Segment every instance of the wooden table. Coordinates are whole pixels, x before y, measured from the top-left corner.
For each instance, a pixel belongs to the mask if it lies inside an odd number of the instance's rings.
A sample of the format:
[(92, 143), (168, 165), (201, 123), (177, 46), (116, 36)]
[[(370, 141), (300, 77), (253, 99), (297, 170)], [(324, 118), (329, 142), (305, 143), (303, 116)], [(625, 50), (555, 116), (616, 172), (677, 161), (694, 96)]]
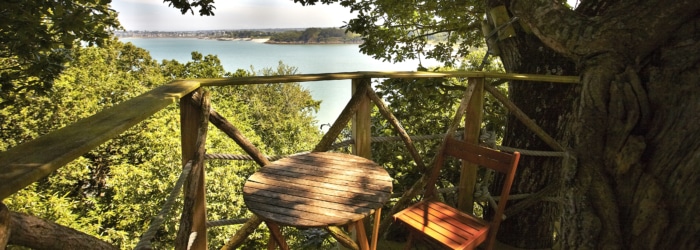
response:
[(392, 189), (392, 179), (384, 169), (372, 161), (361, 157), (347, 154), (322, 152), (314, 152), (281, 159), (265, 166), (251, 176), (244, 185), (244, 200), (249, 210), (263, 219), (271, 231), (270, 248), (274, 248), (277, 243), (283, 250), (288, 248), (279, 230), (279, 226), (290, 226), (302, 228), (328, 228), (332, 226), (353, 225), (357, 228), (359, 246), (362, 250), (370, 248), (364, 228), (363, 219), (375, 212), (375, 220), (372, 238), (372, 249), (376, 249), (376, 243), (381, 207), (390, 197)]

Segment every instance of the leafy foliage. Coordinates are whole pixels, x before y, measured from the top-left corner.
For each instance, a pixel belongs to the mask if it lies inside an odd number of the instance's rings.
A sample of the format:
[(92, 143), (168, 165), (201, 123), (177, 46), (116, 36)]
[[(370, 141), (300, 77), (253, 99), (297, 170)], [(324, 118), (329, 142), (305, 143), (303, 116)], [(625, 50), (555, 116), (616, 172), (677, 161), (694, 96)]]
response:
[(191, 0), (193, 1), (187, 0), (164, 0), (164, 2), (169, 2), (169, 6), (171, 6), (180, 10), (183, 15), (189, 11), (192, 14), (194, 14), (194, 9), (199, 8), (198, 12), (202, 16), (214, 16), (213, 10), (216, 8), (213, 6), (214, 0)]
[[(3, 201), (11, 210), (35, 215), (98, 237), (126, 249), (131, 249), (148, 226), (151, 219), (159, 210), (181, 171), (178, 106), (171, 105), (112, 140), (100, 146), (46, 178), (31, 185)], [(166, 60), (160, 63), (152, 59), (146, 50), (114, 40), (107, 40), (103, 47), (75, 47), (70, 54), (74, 60), (57, 80), (51, 92), (46, 95), (24, 99), (0, 111), (0, 121), (4, 124), (0, 132), (0, 149), (5, 149), (37, 137), (140, 94), (174, 78), (210, 77), (291, 74), (297, 69), (281, 64), (275, 69), (264, 69), (259, 72), (238, 71), (234, 73), (226, 72), (216, 56), (192, 52), (192, 61), (184, 63)], [(320, 134), (313, 122), (313, 112), (318, 108), (319, 102), (312, 100), (309, 92), (294, 83), (280, 85), (269, 85), (212, 88), (212, 102), (219, 113), (226, 117), (266, 154), (285, 154), (311, 149), (311, 143), (320, 140)], [(259, 167), (252, 162), (238, 162), (214, 160), (207, 163), (207, 193), (208, 219), (214, 220), (246, 217), (250, 215), (243, 205), (242, 184)], [(182, 200), (177, 200), (173, 212), (168, 215), (164, 227), (156, 234), (154, 249), (172, 249)], [(213, 152), (244, 154), (243, 150), (221, 132), (211, 127), (206, 146)], [(218, 248), (237, 230), (237, 226), (211, 228), (209, 232), (210, 245)], [(267, 232), (261, 231), (252, 236), (247, 245), (252, 248), (264, 247)]]
[(350, 32), (346, 32), (344, 29), (334, 28), (308, 28), (303, 31), (287, 31), (273, 34), (268, 41), (283, 43), (355, 43), (360, 42), (359, 35)]
[(15, 0), (0, 2), (0, 35), (0, 109), (25, 96), (32, 96), (45, 93), (51, 89), (55, 79), (64, 70), (66, 65), (71, 59), (71, 49), (81, 42), (88, 45), (101, 45), (110, 36), (113, 29), (120, 28), (115, 10), (110, 9), (109, 0), (37, 0)]
[[(455, 61), (469, 54), (471, 48), (483, 46), (483, 36), (480, 29), (484, 14), (483, 1), (448, 0), (444, 1), (421, 1), (379, 0), (363, 1), (343, 0), (293, 0), (303, 5), (326, 4), (338, 3), (356, 13), (357, 17), (350, 20), (344, 28), (351, 32), (361, 35), (363, 42), (360, 48), (361, 52), (372, 56), (377, 59), (381, 59), (396, 62), (424, 57), (437, 59), (449, 66), (455, 65)], [(430, 40), (438, 40), (432, 44)]]

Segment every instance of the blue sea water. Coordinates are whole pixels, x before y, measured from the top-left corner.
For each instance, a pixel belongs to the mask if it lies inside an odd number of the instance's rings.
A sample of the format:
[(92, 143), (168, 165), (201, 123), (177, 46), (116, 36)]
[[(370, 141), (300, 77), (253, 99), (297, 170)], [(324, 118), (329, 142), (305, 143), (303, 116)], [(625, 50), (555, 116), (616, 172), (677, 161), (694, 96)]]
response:
[[(226, 70), (232, 72), (241, 69), (250, 70), (252, 66), (256, 71), (269, 67), (276, 68), (280, 60), (287, 65), (297, 67), (300, 74), (363, 71), (415, 71), (419, 64), (418, 60), (408, 61), (396, 64), (375, 59), (359, 52), (359, 44), (331, 44), (295, 45), (267, 44), (255, 41), (223, 41), (204, 39), (176, 38), (120, 38), (124, 42), (130, 42), (137, 46), (148, 50), (153, 58), (158, 60), (169, 59), (174, 59), (183, 63), (191, 60), (191, 51), (197, 51), (205, 55), (210, 54), (217, 55)], [(301, 85), (310, 90), (314, 99), (322, 101), (320, 110), (316, 116), (319, 124), (333, 123), (347, 103), (351, 95), (351, 84), (350, 80), (307, 82)], [(434, 61), (422, 60), (425, 67), (439, 65)]]

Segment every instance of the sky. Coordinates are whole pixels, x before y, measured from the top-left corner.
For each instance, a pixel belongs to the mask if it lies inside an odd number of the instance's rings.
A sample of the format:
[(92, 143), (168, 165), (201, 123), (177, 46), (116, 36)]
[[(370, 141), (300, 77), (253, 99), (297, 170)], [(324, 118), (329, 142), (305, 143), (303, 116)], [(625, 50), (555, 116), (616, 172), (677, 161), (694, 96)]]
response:
[(211, 30), (224, 29), (249, 29), (272, 28), (297, 28), (320, 27), (339, 27), (354, 16), (349, 10), (339, 5), (325, 5), (303, 6), (290, 0), (220, 0), (215, 2), (215, 16), (207, 16), (201, 17), (195, 9), (195, 15), (190, 14), (182, 15), (179, 10), (172, 7), (160, 0), (112, 0), (112, 8), (119, 12), (119, 21), (126, 30), (173, 31)]
[[(184, 31), (230, 29), (295, 28), (324, 27), (339, 27), (355, 16), (347, 9), (337, 4), (327, 5), (303, 6), (290, 0), (216, 0), (215, 5), (214, 16), (199, 16), (195, 10), (195, 15), (190, 14), (182, 15), (179, 10), (172, 7), (160, 0), (112, 0), (112, 8), (119, 12), (119, 19), (123, 27), (127, 30), (170, 31)], [(579, 0), (567, 0), (574, 7)]]

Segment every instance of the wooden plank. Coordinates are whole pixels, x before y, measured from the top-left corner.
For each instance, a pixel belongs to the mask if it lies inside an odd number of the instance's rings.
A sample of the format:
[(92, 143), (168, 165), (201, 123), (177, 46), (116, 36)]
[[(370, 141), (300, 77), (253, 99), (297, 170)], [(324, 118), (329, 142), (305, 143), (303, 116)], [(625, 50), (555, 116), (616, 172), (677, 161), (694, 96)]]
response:
[[(316, 221), (328, 225), (343, 225), (355, 220), (363, 218), (374, 210), (365, 208), (349, 206), (328, 201), (323, 201), (311, 199), (303, 197), (267, 192), (263, 190), (258, 190), (259, 194), (253, 195), (246, 197), (246, 203), (249, 208), (253, 208), (253, 211), (264, 211)], [(296, 226), (312, 226), (305, 224), (293, 224)]]
[(286, 161), (265, 166), (269, 170), (273, 169), (275, 170), (302, 173), (323, 177), (331, 175), (335, 178), (342, 179), (360, 180), (364, 183), (386, 182), (390, 182), (393, 180), (384, 169), (378, 168), (375, 164), (375, 168), (363, 168), (364, 171), (359, 171), (353, 168), (358, 164), (346, 162), (330, 162), (308, 161), (301, 161), (297, 157)]
[(180, 223), (175, 244), (175, 249), (207, 249), (206, 217), (205, 182), (204, 160), (206, 140), (207, 136), (210, 105), (209, 92), (203, 92), (199, 104), (194, 104), (195, 100), (191, 96), (197, 93), (195, 92), (180, 99), (180, 109), (182, 160), (183, 167), (190, 161), (192, 161), (192, 167), (185, 184), (184, 191), (184, 195), (183, 210), (181, 214)]
[(500, 152), (479, 146), (454, 139), (448, 137), (447, 142), (446, 153), (454, 157), (461, 159), (479, 166), (490, 168), (505, 174), (509, 173), (512, 169), (512, 164), (514, 159), (512, 154)]
[(156, 88), (139, 96), (104, 110), (94, 115), (28, 142), (12, 148), (0, 154), (0, 200), (5, 198), (21, 189), (42, 178), (108, 140), (118, 135), (143, 120), (176, 101), (181, 97), (199, 87), (199, 83), (192, 81), (175, 81)]
[(267, 168), (265, 169), (261, 169), (261, 175), (257, 176), (259, 178), (264, 178), (270, 180), (285, 181), (285, 182), (302, 184), (312, 186), (334, 188), (340, 190), (351, 192), (378, 192), (391, 193), (391, 182), (367, 182), (357, 178), (338, 178), (319, 176), (306, 175), (300, 172), (276, 171)]
[(421, 202), (393, 216), (399, 220), (448, 246), (454, 248), (458, 248), (463, 245), (477, 245), (485, 240), (487, 235), (489, 224), (481, 219), (462, 213), (456, 209), (439, 202)]
[(321, 171), (331, 171), (348, 175), (364, 174), (371, 173), (378, 176), (372, 176), (376, 179), (391, 181), (391, 179), (385, 170), (372, 161), (367, 160), (360, 162), (354, 160), (358, 157), (351, 157), (351, 155), (346, 155), (350, 157), (337, 156), (342, 154), (335, 153), (317, 154), (320, 152), (315, 152), (314, 155), (301, 155), (290, 158), (284, 158), (275, 162), (269, 166), (282, 167), (291, 165), (298, 166), (312, 166)]
[(387, 172), (376, 163), (365, 158), (353, 156), (353, 155), (341, 153), (321, 152), (315, 152), (310, 154), (300, 155), (291, 159), (298, 160), (303, 160), (312, 162), (324, 168), (341, 168), (350, 171), (361, 172), (366, 173), (367, 171), (384, 173)]
[[(293, 209), (302, 208), (306, 206), (312, 210), (303, 210), (306, 211), (312, 211), (321, 214), (325, 212), (317, 212), (323, 209), (336, 210), (341, 212), (333, 212), (337, 214), (344, 214), (347, 216), (353, 217), (359, 214), (366, 215), (374, 210), (374, 208), (379, 206), (383, 203), (377, 200), (371, 201), (364, 201), (350, 202), (342, 197), (337, 197), (321, 194), (313, 195), (297, 194), (285, 192), (280, 192), (277, 190), (263, 188), (259, 185), (250, 185), (245, 188), (246, 195), (246, 201), (255, 201), (255, 203), (269, 204), (274, 207)], [(289, 204), (282, 204), (281, 200)]]
[[(475, 85), (474, 91), (468, 105), (465, 115), (464, 141), (475, 144), (478, 143), (481, 128), (483, 112), (484, 94), (484, 78), (468, 78), (469, 85)], [(459, 187), (457, 207), (461, 210), (469, 213), (473, 212), (474, 194), (477, 177), (477, 165), (471, 162), (462, 162), (458, 187)]]
[[(371, 192), (351, 192), (347, 190), (342, 190), (323, 187), (318, 187), (309, 185), (305, 185), (305, 183), (290, 183), (283, 181), (271, 180), (267, 179), (262, 181), (251, 181), (248, 186), (258, 189), (266, 189), (273, 192), (282, 193), (286, 193), (294, 195), (305, 195), (310, 198), (330, 200), (345, 199), (345, 203), (349, 205), (358, 206), (363, 203), (380, 203), (389, 199), (390, 197), (390, 193), (377, 193), (373, 197)], [(244, 191), (244, 193), (248, 194), (251, 192)]]
[(300, 175), (296, 176), (288, 176), (258, 172), (252, 176), (248, 181), (252, 183), (262, 183), (262, 184), (288, 188), (307, 192), (311, 192), (311, 190), (316, 190), (316, 192), (329, 192), (346, 193), (350, 195), (348, 198), (353, 198), (358, 195), (362, 196), (366, 195), (370, 196), (375, 195), (380, 198), (388, 198), (390, 195), (390, 190), (387, 188), (375, 187), (375, 189), (382, 189), (379, 191), (364, 188), (360, 185), (351, 186), (345, 185), (351, 182), (331, 182), (325, 181), (321, 178), (304, 178)]
[[(263, 209), (256, 209), (253, 213), (267, 220), (273, 221), (281, 225), (286, 226), (297, 226), (300, 224), (304, 225), (308, 225), (308, 227), (321, 227), (325, 226), (325, 222), (318, 222), (309, 219), (315, 219), (310, 217), (303, 218), (291, 216), (274, 212), (267, 211)], [(271, 206), (265, 206), (268, 208)]]
[[(352, 153), (355, 155), (370, 159), (372, 158), (371, 147), (371, 121), (372, 103), (367, 95), (363, 95), (351, 124), (352, 136), (354, 143), (352, 149)], [(361, 79), (353, 79), (352, 84), (353, 94), (364, 85), (365, 92), (369, 91), (371, 80), (370, 78), (363, 78)]]

